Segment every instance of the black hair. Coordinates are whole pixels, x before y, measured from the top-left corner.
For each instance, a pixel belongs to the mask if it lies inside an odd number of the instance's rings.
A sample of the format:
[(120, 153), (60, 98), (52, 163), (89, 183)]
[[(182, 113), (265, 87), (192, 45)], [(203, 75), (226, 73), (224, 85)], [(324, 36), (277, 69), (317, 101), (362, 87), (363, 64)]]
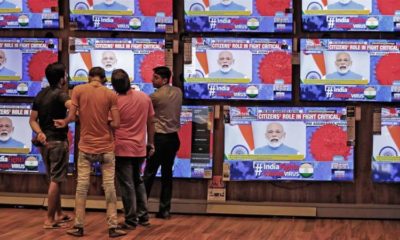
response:
[(57, 87), (61, 80), (62, 79), (66, 76), (65, 75), (66, 68), (64, 64), (57, 62), (56, 62), (48, 65), (45, 70), (45, 74), (48, 81), (51, 87)]
[(164, 66), (161, 66), (153, 68), (153, 72), (158, 75), (163, 79), (167, 79), (167, 81), (168, 83), (170, 79), (172, 74), (171, 73), (170, 69), (168, 67)]
[(89, 73), (89, 77), (98, 77), (103, 81), (101, 82), (105, 82), (107, 81), (106, 79), (105, 70), (101, 67), (94, 67), (90, 69)]
[(112, 84), (112, 85), (115, 91), (120, 94), (124, 94), (130, 90), (130, 82), (129, 75), (122, 69), (117, 69), (112, 72), (111, 80)]

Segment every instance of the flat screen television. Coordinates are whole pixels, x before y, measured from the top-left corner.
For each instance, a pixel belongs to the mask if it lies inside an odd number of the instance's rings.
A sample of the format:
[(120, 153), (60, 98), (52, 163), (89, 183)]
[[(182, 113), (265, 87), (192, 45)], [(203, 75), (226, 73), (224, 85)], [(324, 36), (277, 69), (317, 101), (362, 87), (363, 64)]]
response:
[(13, 29), (39, 29), (60, 28), (60, 21), (58, 0), (2, 0), (0, 4), (0, 28)]
[[(31, 141), (35, 134), (32, 130), (29, 124), (29, 118), (31, 111), (31, 104), (25, 103), (0, 103), (0, 173), (4, 172), (13, 173), (29, 173), (46, 174), (46, 167), (40, 154), (39, 148), (34, 146)], [(75, 126), (72, 122), (69, 126), (68, 138), (69, 142), (69, 159), (68, 172), (71, 173), (74, 171), (74, 146)]]
[(191, 38), (191, 48), (185, 49), (184, 80), (184, 94), (185, 98), (194, 99), (205, 99), (268, 100), (289, 101), (292, 97), (292, 39), (243, 38)]
[(277, 180), (310, 181), (352, 181), (354, 177), (354, 148), (348, 144), (347, 123), (347, 109), (342, 107), (316, 107), (312, 108), (290, 107), (230, 107), (224, 111), (225, 124), (224, 157), (224, 178), (233, 181), (273, 181)]
[(88, 82), (88, 73), (91, 68), (97, 66), (103, 67), (106, 71), (106, 76), (109, 81), (105, 84), (111, 88), (111, 74), (114, 69), (124, 69), (128, 74), (132, 81), (132, 87), (151, 95), (154, 91), (152, 83), (153, 68), (159, 66), (165, 65), (165, 43), (164, 39), (120, 39), (116, 38), (112, 39), (100, 38), (70, 38), (69, 47), (69, 74), (71, 79), (70, 84), (71, 86)]
[(45, 75), (45, 69), (49, 63), (58, 62), (59, 41), (55, 38), (0, 38), (0, 96), (27, 97), (33, 97), (44, 87), (48, 85)]
[[(181, 117), (180, 116), (181, 127), (178, 133), (180, 141), (180, 147), (175, 158), (173, 168), (173, 178), (202, 178), (209, 179), (212, 177), (213, 155), (213, 136), (214, 108), (210, 106), (182, 106)], [(101, 168), (100, 163), (97, 162), (92, 165), (92, 173), (95, 175), (101, 175)], [(161, 168), (157, 171), (157, 176), (161, 176)], [(142, 171), (144, 172), (145, 162), (142, 167)]]
[(326, 32), (331, 31), (343, 32), (354, 31), (367, 32), (365, 31), (378, 32), (395, 32), (400, 31), (400, 2), (396, 0), (302, 0), (302, 26), (305, 31), (322, 31)]
[(191, 32), (293, 32), (293, 11), (292, 0), (184, 0), (185, 18), (185, 30)]
[(373, 136), (373, 145), (372, 168), (372, 175), (373, 181), (378, 182), (400, 182), (400, 109), (391, 107), (392, 108), (381, 108), (381, 128), (380, 133), (375, 133)]
[(301, 39), (300, 67), (301, 89), (300, 96), (301, 100), (320, 101), (364, 101), (387, 102), (396, 102), (400, 101), (400, 40), (386, 40), (382, 39), (378, 40), (356, 39)]
[(125, 31), (148, 32), (165, 32), (168, 25), (173, 25), (173, 0), (85, 0), (69, 0), (70, 16), (70, 24), (75, 28), (79, 30), (102, 31)]

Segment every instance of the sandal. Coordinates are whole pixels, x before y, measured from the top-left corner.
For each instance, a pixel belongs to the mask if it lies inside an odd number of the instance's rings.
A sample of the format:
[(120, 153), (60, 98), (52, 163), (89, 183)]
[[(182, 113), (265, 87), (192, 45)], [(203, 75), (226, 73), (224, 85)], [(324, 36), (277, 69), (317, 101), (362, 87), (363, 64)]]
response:
[(61, 229), (66, 227), (66, 225), (59, 223), (55, 222), (57, 223), (49, 224), (45, 224), (43, 225), (43, 229)]

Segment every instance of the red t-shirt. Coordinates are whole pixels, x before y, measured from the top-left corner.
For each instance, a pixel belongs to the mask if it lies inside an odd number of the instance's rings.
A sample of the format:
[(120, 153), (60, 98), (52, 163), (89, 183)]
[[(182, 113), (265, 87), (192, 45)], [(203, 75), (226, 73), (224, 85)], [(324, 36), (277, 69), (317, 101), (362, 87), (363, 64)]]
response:
[(152, 103), (150, 97), (145, 94), (145, 93), (133, 90), (129, 90), (126, 95), (118, 95), (117, 105), (120, 113), (120, 128), (115, 130), (115, 155), (125, 157), (142, 157), (146, 156), (146, 152), (147, 120), (149, 116), (154, 116), (154, 112)]

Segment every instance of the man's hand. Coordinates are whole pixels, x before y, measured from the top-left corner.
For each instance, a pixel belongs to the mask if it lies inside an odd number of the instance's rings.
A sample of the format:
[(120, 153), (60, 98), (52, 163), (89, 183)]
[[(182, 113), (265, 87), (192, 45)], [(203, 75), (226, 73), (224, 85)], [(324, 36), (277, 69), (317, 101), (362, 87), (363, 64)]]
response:
[(46, 135), (42, 132), (41, 132), (37, 134), (37, 140), (40, 141), (44, 146), (46, 143)]
[(66, 121), (63, 119), (57, 119), (53, 120), (54, 122), (54, 126), (57, 128), (65, 128), (67, 125)]
[(153, 144), (147, 144), (146, 148), (147, 150), (147, 157), (149, 157), (153, 156), (155, 152), (155, 148)]

